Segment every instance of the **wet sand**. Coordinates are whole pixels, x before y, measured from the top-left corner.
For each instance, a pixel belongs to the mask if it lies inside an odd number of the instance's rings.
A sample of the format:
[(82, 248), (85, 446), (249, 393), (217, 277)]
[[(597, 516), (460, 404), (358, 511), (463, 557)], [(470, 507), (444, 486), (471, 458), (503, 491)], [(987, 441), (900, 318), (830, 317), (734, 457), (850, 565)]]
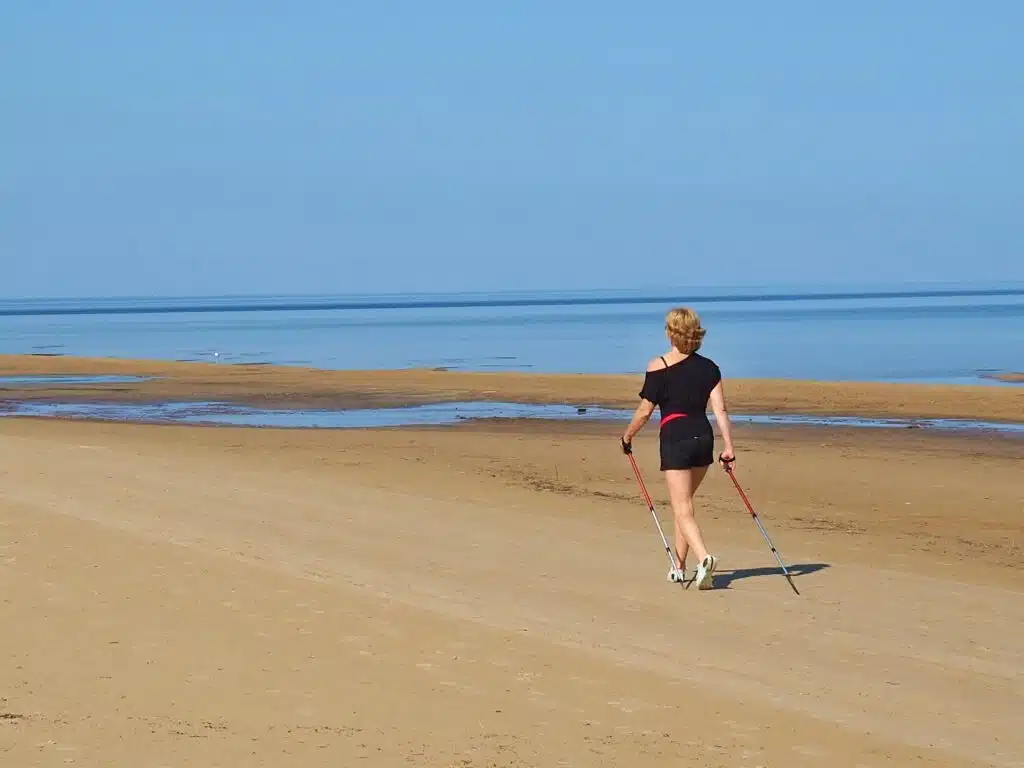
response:
[[(738, 426), (738, 475), (802, 592), (793, 595), (724, 473), (714, 470), (700, 491), (698, 514), (722, 566), (715, 591), (684, 590), (665, 581), (667, 558), (628, 464), (615, 444), (622, 425), (605, 423), (473, 422), (454, 427), (314, 431), (163, 426), (0, 418), (0, 559), (4, 583), (0, 612), (0, 753), (3, 765), (490, 766), (1021, 766), (1024, 738), (1017, 721), (1024, 706), (1024, 606), (1020, 576), (1024, 561), (1024, 441), (1014, 437), (928, 434), (924, 431)], [(158, 384), (185, 396), (373, 398), (430, 397), (499, 381), (417, 371), (389, 376), (200, 368)], [(1016, 403), (1007, 387), (978, 400), (908, 393), (900, 407), (950, 408), (972, 418), (993, 418)], [(635, 381), (620, 395), (612, 381), (505, 378), (514, 391), (554, 399), (582, 389), (631, 402)], [(666, 530), (671, 517), (657, 468), (656, 432), (649, 427), (636, 440), (636, 453)], [(48, 373), (141, 373), (138, 366), (47, 359)], [(748, 403), (794, 404), (751, 388)], [(810, 384), (800, 405), (828, 405)], [(834, 405), (857, 407), (856, 387)], [(130, 389), (114, 396), (151, 397), (155, 392)], [(435, 383), (439, 390), (415, 391), (415, 382)]]
[[(504, 401), (634, 408), (643, 375), (543, 375), (523, 373), (477, 373), (419, 370), (379, 371), (333, 371), (281, 366), (256, 366), (31, 356), (0, 356), (0, 376), (45, 375), (109, 375), (154, 377), (141, 382), (110, 385), (3, 388), (0, 397), (41, 401), (157, 402), (162, 400), (235, 402), (274, 408), (303, 407), (343, 408), (388, 407), (436, 402), (475, 401)], [(992, 385), (963, 386), (726, 379), (729, 408), (736, 413), (842, 415), (878, 418), (953, 418), (1024, 422), (1024, 388)]]

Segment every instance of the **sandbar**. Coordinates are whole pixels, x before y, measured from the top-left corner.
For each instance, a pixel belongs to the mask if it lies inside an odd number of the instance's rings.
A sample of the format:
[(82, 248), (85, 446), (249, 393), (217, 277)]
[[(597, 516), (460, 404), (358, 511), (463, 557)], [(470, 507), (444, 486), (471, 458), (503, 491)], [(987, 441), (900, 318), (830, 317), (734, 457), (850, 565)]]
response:
[[(152, 377), (140, 382), (82, 386), (10, 387), (0, 392), (2, 398), (43, 401), (157, 402), (166, 400), (235, 402), (276, 408), (299, 407), (346, 408), (387, 407), (438, 402), (473, 401), (497, 401), (634, 408), (643, 375), (609, 375), (466, 372), (411, 369), (380, 371), (325, 370), (297, 367), (11, 355), (0, 357), (0, 376), (47, 375), (126, 375)], [(976, 419), (1024, 423), (1024, 388), (977, 385), (932, 385), (891, 383), (823, 382), (794, 380), (726, 379), (728, 406), (736, 413), (834, 415), (887, 418)]]

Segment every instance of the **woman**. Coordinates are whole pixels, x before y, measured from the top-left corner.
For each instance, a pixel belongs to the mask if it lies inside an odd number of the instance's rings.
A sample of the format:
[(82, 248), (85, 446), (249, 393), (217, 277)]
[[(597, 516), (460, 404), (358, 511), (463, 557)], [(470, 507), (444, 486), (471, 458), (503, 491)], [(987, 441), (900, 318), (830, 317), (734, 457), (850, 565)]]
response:
[(725, 448), (720, 457), (723, 464), (734, 461), (735, 455), (724, 397), (720, 368), (710, 359), (698, 354), (705, 333), (695, 312), (687, 307), (670, 310), (666, 318), (665, 329), (672, 349), (649, 363), (640, 395), (641, 401), (621, 439), (621, 447), (625, 453), (631, 452), (631, 440), (647, 423), (656, 405), (660, 407), (660, 467), (666, 481), (675, 518), (675, 545), (679, 568), (669, 572), (669, 580), (684, 582), (686, 558), (691, 548), (698, 559), (695, 581), (699, 589), (712, 589), (717, 560), (707, 550), (694, 516), (693, 497), (714, 460), (714, 433), (706, 412), (709, 401), (722, 435)]

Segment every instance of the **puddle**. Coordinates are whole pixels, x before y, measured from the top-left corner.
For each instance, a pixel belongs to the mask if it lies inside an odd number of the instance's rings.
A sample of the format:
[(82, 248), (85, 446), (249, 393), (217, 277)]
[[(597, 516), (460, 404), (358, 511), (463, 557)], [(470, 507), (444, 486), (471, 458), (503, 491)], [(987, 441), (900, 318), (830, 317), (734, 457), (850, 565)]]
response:
[(576, 407), (506, 403), (445, 403), (381, 409), (266, 409), (228, 403), (202, 402), (146, 404), (100, 403), (55, 403), (11, 402), (0, 413), (9, 416), (35, 416), (160, 423), (176, 423), (301, 428), (347, 428), (419, 425), (446, 425), (469, 419), (505, 418), (510, 419), (532, 418), (553, 419), (622, 419), (622, 411), (589, 407), (582, 414)]
[(628, 417), (629, 411), (588, 407), (582, 410), (574, 406), (537, 405), (510, 403), (473, 402), (467, 403), (443, 403), (380, 409), (266, 409), (228, 403), (202, 402), (146, 404), (100, 403), (56, 403), (12, 402), (0, 407), (0, 415), (75, 418), (158, 423), (174, 423), (301, 428), (354, 428), (452, 424), (462, 420), (503, 418), (508, 419), (534, 418), (538, 419), (617, 420)]
[(876, 419), (861, 417), (827, 416), (812, 416), (789, 414), (761, 415), (740, 415), (730, 414), (730, 420), (739, 423), (803, 426), (909, 429), (937, 429), (951, 431), (984, 431), (1024, 435), (1024, 423), (998, 422), (958, 419)]
[[(51, 417), (133, 422), (290, 428), (354, 428), (449, 425), (463, 420), (482, 419), (611, 420), (623, 422), (630, 418), (632, 411), (588, 406), (546, 405), (494, 402), (439, 403), (395, 408), (338, 410), (330, 409), (264, 409), (235, 404), (212, 402), (170, 402), (157, 404), (9, 402), (0, 402), (0, 416)], [(873, 419), (854, 417), (823, 417), (788, 414), (768, 415), (730, 415), (732, 422), (773, 425), (958, 430), (984, 431), (1024, 435), (1024, 424), (946, 419)]]
[(54, 385), (112, 384), (121, 383), (135, 383), (147, 380), (147, 377), (107, 375), (82, 376), (68, 375), (41, 375), (37, 376), (0, 376), (0, 389)]

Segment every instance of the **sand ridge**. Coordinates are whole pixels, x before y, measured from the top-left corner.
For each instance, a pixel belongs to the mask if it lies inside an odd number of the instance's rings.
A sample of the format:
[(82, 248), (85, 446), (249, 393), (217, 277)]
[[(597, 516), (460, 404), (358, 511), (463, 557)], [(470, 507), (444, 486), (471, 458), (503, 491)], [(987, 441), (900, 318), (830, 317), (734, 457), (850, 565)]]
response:
[[(67, 401), (223, 401), (282, 408), (297, 407), (358, 408), (463, 401), (504, 401), (634, 408), (643, 375), (614, 375), (487, 373), (426, 370), (362, 371), (322, 370), (288, 366), (271, 366), (0, 355), (0, 376), (27, 375), (125, 375), (155, 377), (142, 382), (92, 385), (5, 388), (0, 393), (5, 399)], [(726, 379), (729, 408), (736, 413), (786, 413), (875, 417), (980, 419), (1024, 423), (1024, 388), (995, 385), (968, 386)]]

